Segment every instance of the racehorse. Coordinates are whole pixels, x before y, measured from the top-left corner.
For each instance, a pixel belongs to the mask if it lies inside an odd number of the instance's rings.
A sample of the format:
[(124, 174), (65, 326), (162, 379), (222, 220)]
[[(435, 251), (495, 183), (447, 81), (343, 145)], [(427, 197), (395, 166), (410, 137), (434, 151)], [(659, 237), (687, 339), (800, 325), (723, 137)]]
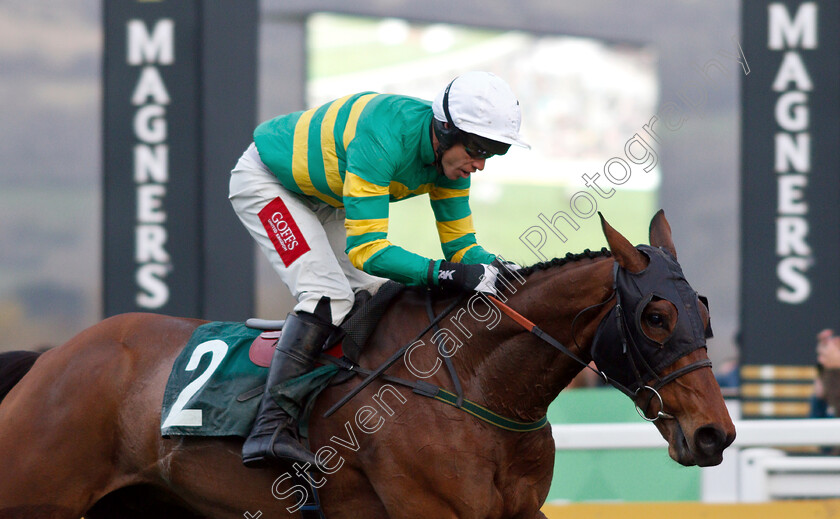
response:
[[(161, 401), (172, 364), (195, 328), (205, 321), (138, 313), (113, 316), (85, 330), (65, 344), (42, 354), (0, 403), (0, 518), (133, 517), (190, 517), (224, 518), (298, 516), (290, 511), (302, 492), (301, 478), (309, 478), (318, 489), (326, 518), (545, 518), (540, 509), (549, 491), (555, 452), (550, 426), (544, 424), (527, 433), (493, 426), (460, 409), (376, 380), (326, 420), (321, 414), (354, 386), (359, 378), (328, 388), (319, 398), (311, 419), (311, 447), (318, 454), (320, 470), (299, 473), (301, 468), (247, 469), (240, 462), (241, 438), (161, 437)], [(568, 349), (572, 356), (550, 346), (513, 319), (490, 307), (456, 308), (445, 323), (453, 334), (445, 348), (460, 379), (464, 397), (497, 415), (522, 424), (538, 421), (559, 393), (591, 359), (598, 332), (605, 323), (623, 327), (615, 318), (621, 298), (616, 289), (616, 278), (650, 273), (655, 292), (642, 300), (633, 320), (656, 355), (676, 344), (695, 344), (652, 372), (643, 368), (653, 357), (639, 357), (626, 368), (642, 377), (635, 391), (627, 391), (667, 441), (670, 457), (684, 465), (717, 465), (736, 433), (707, 358), (703, 333), (709, 324), (708, 311), (692, 290), (686, 305), (667, 296), (675, 271), (657, 273), (652, 258), (660, 253), (677, 262), (670, 227), (661, 210), (651, 221), (649, 249), (635, 248), (602, 218), (602, 227), (610, 249), (539, 264), (520, 270), (524, 282), (506, 296), (506, 304)], [(407, 289), (392, 303), (360, 358), (359, 365), (373, 370), (429, 323), (423, 293)], [(421, 373), (427, 383), (451, 388), (450, 374), (438, 367), (441, 353), (429, 339), (432, 329), (405, 361), (394, 364), (387, 374), (414, 380)], [(598, 344), (606, 365), (622, 354), (622, 345)], [(453, 296), (435, 302), (438, 312), (455, 300)], [(684, 317), (701, 324), (700, 329), (682, 326)], [(630, 383), (626, 373), (612, 372), (611, 377)], [(623, 314), (634, 315), (628, 305)]]

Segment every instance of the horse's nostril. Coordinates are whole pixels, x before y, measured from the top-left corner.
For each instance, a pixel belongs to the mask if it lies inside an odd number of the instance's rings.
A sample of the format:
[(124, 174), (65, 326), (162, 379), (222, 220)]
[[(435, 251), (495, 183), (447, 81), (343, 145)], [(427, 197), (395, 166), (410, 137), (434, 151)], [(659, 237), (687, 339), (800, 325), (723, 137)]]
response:
[(707, 456), (713, 456), (720, 453), (726, 445), (726, 435), (717, 425), (707, 425), (698, 428), (695, 434), (694, 441), (697, 451)]

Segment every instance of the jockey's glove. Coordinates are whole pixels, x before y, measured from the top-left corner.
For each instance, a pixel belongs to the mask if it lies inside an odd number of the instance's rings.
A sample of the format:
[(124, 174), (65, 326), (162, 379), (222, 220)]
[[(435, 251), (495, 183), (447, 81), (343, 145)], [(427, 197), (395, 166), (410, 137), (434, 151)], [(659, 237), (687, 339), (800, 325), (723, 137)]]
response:
[(510, 261), (502, 261), (497, 258), (491, 265), (498, 267), (500, 271), (504, 272), (506, 270), (511, 272), (515, 272), (523, 268), (519, 265)]
[(499, 272), (498, 268), (494, 266), (486, 264), (466, 264), (441, 261), (437, 281), (437, 285), (444, 289), (458, 289), (470, 291), (474, 291), (497, 295), (496, 282)]
[[(513, 287), (508, 283), (512, 280), (516, 280), (520, 283), (524, 282), (523, 278), (516, 272), (522, 269), (522, 267), (516, 263), (504, 260), (497, 257), (490, 265), (497, 268), (499, 272), (497, 278), (497, 290), (503, 290), (507, 287)], [(504, 283), (507, 279), (508, 284)], [(514, 288), (513, 290), (514, 294), (516, 291)]]

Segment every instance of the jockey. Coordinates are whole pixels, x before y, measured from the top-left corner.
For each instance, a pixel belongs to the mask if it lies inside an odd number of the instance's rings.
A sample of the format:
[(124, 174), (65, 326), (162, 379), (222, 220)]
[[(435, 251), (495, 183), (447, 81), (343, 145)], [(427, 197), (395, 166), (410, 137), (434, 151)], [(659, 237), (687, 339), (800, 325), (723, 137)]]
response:
[[(279, 382), (306, 373), (352, 307), (357, 291), (366, 290), (373, 294), (387, 278), (410, 285), (450, 287), (494, 293), (498, 269), (490, 264), (497, 258), (477, 244), (468, 199), (471, 174), (484, 168), (486, 158), (506, 153), (512, 143), (529, 149), (519, 135), (521, 116), (519, 104), (507, 83), (488, 72), (468, 72), (456, 78), (431, 102), (405, 96), (367, 92), (349, 95), (311, 110), (279, 116), (257, 126), (253, 142), (232, 170), (229, 197), (235, 211), (298, 302), (288, 316), (272, 360), (257, 419), (243, 447), (243, 463), (250, 467), (264, 467), (285, 458), (315, 465), (314, 455), (293, 438), (296, 424), (274, 401), (268, 390)], [(390, 243), (387, 239), (389, 203), (428, 192), (445, 259), (430, 260)]]

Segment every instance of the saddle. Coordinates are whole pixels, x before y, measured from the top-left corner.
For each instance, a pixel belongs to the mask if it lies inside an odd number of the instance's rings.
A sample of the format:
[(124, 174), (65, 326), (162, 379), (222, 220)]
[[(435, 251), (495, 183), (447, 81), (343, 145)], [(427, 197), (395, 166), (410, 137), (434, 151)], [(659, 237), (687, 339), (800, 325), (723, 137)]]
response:
[[(272, 358), (282, 322), (269, 322), (273, 330), (253, 329), (240, 322), (212, 321), (197, 327), (174, 362), (166, 387), (161, 412), (161, 432), (163, 436), (247, 436), (256, 414), (260, 396), (264, 391), (266, 369)], [(276, 401), (287, 401), (293, 408), (289, 415), (307, 417), (315, 398), (326, 387), (339, 383), (357, 375), (353, 359), (358, 360), (361, 350), (375, 329), (380, 318), (405, 287), (398, 283), (385, 283), (374, 296), (363, 294), (358, 298), (356, 311), (341, 325), (346, 335), (339, 345), (340, 333), (328, 351), (320, 356), (322, 364), (304, 375), (277, 385), (272, 390)]]
[[(344, 358), (357, 365), (364, 346), (367, 342), (394, 298), (407, 287), (403, 284), (389, 280), (381, 286), (373, 296), (365, 290), (357, 293), (353, 308), (340, 326), (344, 334), (338, 341), (327, 346), (323, 353), (336, 358)], [(272, 321), (257, 319), (249, 319), (246, 323), (247, 327), (265, 330), (254, 341), (249, 350), (249, 357), (254, 364), (263, 367), (269, 367), (274, 349), (282, 332), (283, 320)]]

